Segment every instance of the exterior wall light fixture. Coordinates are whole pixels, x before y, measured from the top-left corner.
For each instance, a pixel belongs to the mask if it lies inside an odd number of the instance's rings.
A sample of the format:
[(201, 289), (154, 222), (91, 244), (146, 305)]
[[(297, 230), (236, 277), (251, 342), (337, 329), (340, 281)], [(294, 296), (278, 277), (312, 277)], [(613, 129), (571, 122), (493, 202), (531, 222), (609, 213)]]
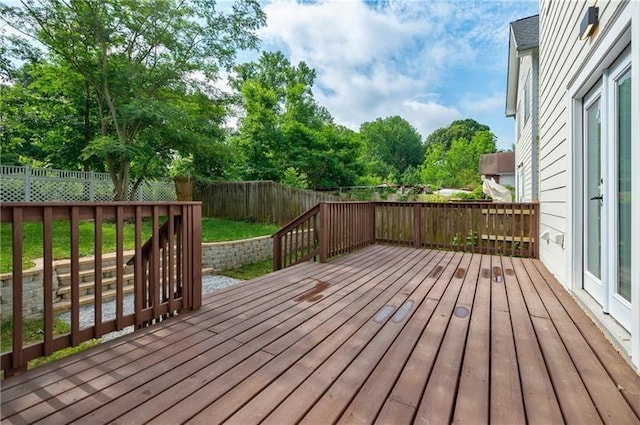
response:
[(599, 11), (598, 7), (592, 6), (588, 7), (587, 11), (581, 23), (580, 28), (580, 40), (584, 40), (591, 36), (594, 30), (598, 26), (599, 20)]

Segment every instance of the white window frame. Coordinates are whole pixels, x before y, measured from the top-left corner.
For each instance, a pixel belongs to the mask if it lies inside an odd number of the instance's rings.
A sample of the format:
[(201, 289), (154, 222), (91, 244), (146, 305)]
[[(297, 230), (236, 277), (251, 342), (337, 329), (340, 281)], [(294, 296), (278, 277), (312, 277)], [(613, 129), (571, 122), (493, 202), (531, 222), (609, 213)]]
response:
[(524, 118), (523, 123), (526, 124), (531, 116), (531, 72), (529, 72), (526, 77), (523, 91), (524, 107)]

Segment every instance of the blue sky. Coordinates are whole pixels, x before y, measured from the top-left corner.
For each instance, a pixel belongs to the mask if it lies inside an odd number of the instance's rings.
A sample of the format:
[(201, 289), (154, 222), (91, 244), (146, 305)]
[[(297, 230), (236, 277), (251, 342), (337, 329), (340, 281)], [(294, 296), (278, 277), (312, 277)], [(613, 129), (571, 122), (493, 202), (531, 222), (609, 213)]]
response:
[(263, 51), (281, 50), (295, 64), (302, 60), (317, 71), (317, 77), (314, 95), (317, 101), (328, 109), (337, 122), (355, 130), (364, 122), (395, 115), (399, 115), (411, 123), (424, 138), (434, 130), (446, 126), (455, 119), (471, 118), (488, 125), (497, 136), (499, 148), (511, 148), (514, 139), (513, 119), (504, 116), (509, 26), (509, 22), (538, 13), (538, 1), (398, 1), (323, 0), (319, 1), (273, 1), (262, 3), (267, 16), (267, 26), (260, 30)]

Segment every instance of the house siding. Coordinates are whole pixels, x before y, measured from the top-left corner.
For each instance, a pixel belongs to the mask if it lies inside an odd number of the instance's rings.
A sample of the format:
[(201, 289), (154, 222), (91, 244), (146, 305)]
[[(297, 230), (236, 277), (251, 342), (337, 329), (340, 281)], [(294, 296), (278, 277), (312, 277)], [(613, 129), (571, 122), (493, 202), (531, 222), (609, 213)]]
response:
[(570, 260), (565, 249), (565, 243), (556, 243), (555, 235), (562, 235), (566, 241), (567, 227), (567, 217), (571, 210), (568, 188), (570, 176), (567, 171), (568, 162), (572, 160), (568, 155), (569, 116), (567, 98), (567, 89), (570, 79), (577, 71), (587, 57), (598, 34), (607, 25), (620, 2), (598, 2), (600, 22), (598, 32), (588, 40), (578, 41), (578, 31), (582, 17), (592, 2), (561, 2), (545, 0), (541, 2), (540, 17), (539, 103), (540, 167), (539, 199), (540, 203), (540, 233), (550, 232), (550, 242), (543, 243), (540, 248), (540, 258), (554, 275), (568, 288), (571, 284), (567, 275), (567, 265)]
[[(516, 187), (523, 187), (523, 192), (518, 194), (519, 201), (524, 202), (529, 202), (534, 200), (538, 197), (535, 192), (535, 188), (537, 184), (535, 155), (533, 151), (534, 146), (532, 142), (534, 131), (534, 125), (536, 115), (534, 98), (536, 94), (535, 83), (537, 79), (535, 75), (534, 63), (537, 59), (537, 55), (533, 51), (529, 51), (518, 58), (520, 62), (518, 80), (516, 120), (516, 134), (515, 153), (516, 157), (515, 161), (516, 167), (522, 165), (522, 175), (524, 179), (522, 186), (516, 185)], [(525, 99), (524, 93), (525, 83), (528, 77), (530, 78), (531, 94), (529, 97), (529, 106), (531, 113), (527, 120), (525, 117), (524, 111), (526, 107), (524, 103)]]

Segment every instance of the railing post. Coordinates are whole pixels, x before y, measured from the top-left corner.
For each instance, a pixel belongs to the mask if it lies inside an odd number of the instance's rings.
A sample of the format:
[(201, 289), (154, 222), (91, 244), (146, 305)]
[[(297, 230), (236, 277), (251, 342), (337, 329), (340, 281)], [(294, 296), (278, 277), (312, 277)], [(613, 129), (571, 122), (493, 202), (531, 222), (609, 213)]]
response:
[(328, 205), (325, 201), (320, 204), (319, 216), (320, 214), (320, 233), (319, 231), (320, 239), (319, 244), (320, 252), (319, 254), (321, 263), (326, 263), (328, 259), (329, 245), (329, 236), (328, 213)]
[(370, 243), (375, 245), (376, 241), (376, 209), (377, 203), (373, 202), (369, 203), (371, 217), (370, 220)]
[(421, 216), (421, 204), (417, 203), (414, 206), (414, 238), (413, 236), (414, 244), (414, 248), (420, 248), (421, 246), (422, 223)]
[(282, 268), (281, 261), (281, 255), (282, 257), (281, 248), (281, 240), (280, 236), (277, 232), (272, 238), (273, 242), (273, 271), (280, 270)]
[(195, 310), (200, 308), (202, 303), (202, 260), (201, 237), (202, 226), (201, 225), (201, 205), (194, 205), (189, 208), (192, 213), (193, 230), (191, 234), (192, 252), (192, 265), (193, 269), (192, 274), (192, 282), (193, 292), (191, 309)]

